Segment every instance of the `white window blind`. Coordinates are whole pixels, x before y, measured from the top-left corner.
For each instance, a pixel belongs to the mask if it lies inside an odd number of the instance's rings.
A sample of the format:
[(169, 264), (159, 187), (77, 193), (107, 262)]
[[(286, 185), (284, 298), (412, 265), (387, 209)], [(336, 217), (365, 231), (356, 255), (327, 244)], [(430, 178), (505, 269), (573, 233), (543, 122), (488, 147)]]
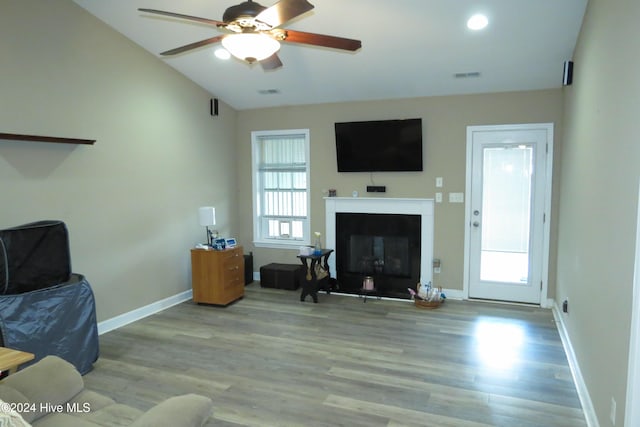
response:
[(309, 144), (309, 130), (289, 130), (285, 131), (252, 132), (253, 156), (254, 211), (254, 241), (257, 245), (296, 246), (309, 243), (309, 164), (308, 160)]

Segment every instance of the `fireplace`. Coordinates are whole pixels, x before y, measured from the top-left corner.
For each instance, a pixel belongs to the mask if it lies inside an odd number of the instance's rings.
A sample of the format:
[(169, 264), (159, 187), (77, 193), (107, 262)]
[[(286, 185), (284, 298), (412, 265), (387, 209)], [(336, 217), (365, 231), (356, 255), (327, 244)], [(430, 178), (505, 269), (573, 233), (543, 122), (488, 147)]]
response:
[(336, 213), (336, 255), (336, 275), (341, 291), (348, 293), (360, 293), (364, 277), (372, 277), (376, 288), (381, 295), (398, 298), (408, 297), (407, 287), (413, 288), (420, 279), (420, 236), (421, 220), (419, 215), (358, 213)]
[(330, 259), (330, 266), (337, 279), (340, 292), (357, 294), (361, 292), (364, 277), (372, 276), (376, 287), (382, 297), (409, 298), (407, 287), (414, 288), (417, 282), (426, 283), (432, 280), (431, 264), (433, 256), (433, 200), (427, 199), (346, 198), (329, 197), (325, 199), (326, 209), (326, 224), (327, 247), (335, 249), (335, 254)]

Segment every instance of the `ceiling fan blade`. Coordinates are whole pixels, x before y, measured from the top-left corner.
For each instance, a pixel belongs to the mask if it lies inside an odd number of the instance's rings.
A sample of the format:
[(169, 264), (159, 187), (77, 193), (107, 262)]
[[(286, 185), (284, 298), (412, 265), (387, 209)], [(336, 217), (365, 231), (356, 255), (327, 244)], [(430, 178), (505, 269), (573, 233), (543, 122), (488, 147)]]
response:
[(211, 38), (192, 43), (160, 53), (160, 55), (165, 56), (173, 55), (181, 53), (189, 50), (194, 49), (211, 44), (218, 42), (225, 36), (222, 35)]
[(326, 35), (303, 32), (291, 30), (285, 30), (285, 36), (284, 41), (289, 42), (313, 45), (339, 49), (353, 51), (360, 49), (362, 45), (360, 40), (350, 39)]
[(265, 71), (271, 70), (279, 68), (283, 66), (283, 64), (277, 54), (278, 53), (274, 53), (274, 54), (267, 58), (261, 61), (260, 60), (260, 64)]
[(173, 12), (164, 11), (153, 9), (139, 8), (138, 11), (156, 14), (185, 19), (188, 20), (204, 23), (219, 26), (224, 26), (227, 25), (223, 22), (210, 19), (193, 16), (175, 13)]
[(280, 0), (279, 2), (264, 10), (255, 17), (255, 20), (269, 25), (273, 28), (280, 26), (290, 20), (304, 13), (313, 9), (314, 5), (310, 4), (307, 0)]

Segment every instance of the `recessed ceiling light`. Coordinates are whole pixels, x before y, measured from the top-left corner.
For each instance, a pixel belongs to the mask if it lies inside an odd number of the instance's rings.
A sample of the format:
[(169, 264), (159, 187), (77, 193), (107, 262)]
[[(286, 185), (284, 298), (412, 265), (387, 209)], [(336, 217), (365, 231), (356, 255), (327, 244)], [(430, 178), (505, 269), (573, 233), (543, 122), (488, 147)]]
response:
[(226, 49), (222, 48), (217, 48), (214, 53), (216, 57), (220, 59), (225, 60), (229, 59), (231, 56), (229, 52)]
[(488, 19), (485, 15), (481, 14), (474, 14), (467, 22), (467, 27), (472, 30), (480, 30), (485, 28), (488, 24)]

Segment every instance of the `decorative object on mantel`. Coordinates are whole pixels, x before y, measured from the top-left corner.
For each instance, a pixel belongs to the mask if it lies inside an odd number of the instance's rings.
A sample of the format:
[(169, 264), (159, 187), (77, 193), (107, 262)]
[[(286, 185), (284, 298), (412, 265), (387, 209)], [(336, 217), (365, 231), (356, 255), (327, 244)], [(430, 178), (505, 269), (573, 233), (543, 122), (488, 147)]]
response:
[(92, 145), (97, 141), (95, 140), (81, 139), (73, 138), (57, 137), (45, 136), (29, 135), (6, 133), (0, 133), (0, 140), (27, 141), (54, 143), (78, 144), (85, 145)]
[(446, 300), (446, 295), (442, 291), (442, 287), (433, 287), (430, 282), (426, 285), (422, 286), (419, 282), (416, 287), (416, 291), (410, 288), (408, 290), (414, 302), (416, 307), (430, 309), (438, 308)]

